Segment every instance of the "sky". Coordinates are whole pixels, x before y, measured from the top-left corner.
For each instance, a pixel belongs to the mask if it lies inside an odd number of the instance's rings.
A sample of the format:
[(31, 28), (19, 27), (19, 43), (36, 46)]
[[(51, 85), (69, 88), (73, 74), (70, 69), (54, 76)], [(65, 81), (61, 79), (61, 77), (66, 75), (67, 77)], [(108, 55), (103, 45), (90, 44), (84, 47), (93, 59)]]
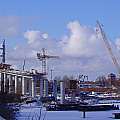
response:
[(88, 75), (90, 80), (94, 80), (100, 75), (106, 75), (111, 72), (118, 73), (114, 65), (113, 65), (109, 54), (105, 47), (104, 43), (101, 39), (96, 37), (95, 26), (96, 28), (96, 20), (98, 20), (103, 24), (104, 30), (109, 40), (112, 45), (114, 53), (119, 61), (120, 39), (120, 15), (119, 13), (120, 9), (119, 5), (120, 1), (116, 0), (70, 0), (24, 0), (14, 0), (10, 1), (6, 0), (1, 0), (0, 7), (0, 35), (1, 41), (6, 38), (7, 49), (7, 53), (6, 58), (8, 63), (12, 64), (14, 68), (18, 69), (22, 69), (23, 60), (26, 59), (26, 69), (30, 70), (30, 69), (34, 68), (40, 70), (41, 70), (41, 63), (37, 60), (36, 53), (41, 51), (42, 48), (46, 48), (49, 55), (56, 55), (60, 56), (60, 60), (54, 59), (48, 60), (48, 74), (50, 69), (54, 69), (54, 76), (58, 76), (58, 75), (62, 76), (66, 74), (76, 76), (79, 74), (83, 74)]

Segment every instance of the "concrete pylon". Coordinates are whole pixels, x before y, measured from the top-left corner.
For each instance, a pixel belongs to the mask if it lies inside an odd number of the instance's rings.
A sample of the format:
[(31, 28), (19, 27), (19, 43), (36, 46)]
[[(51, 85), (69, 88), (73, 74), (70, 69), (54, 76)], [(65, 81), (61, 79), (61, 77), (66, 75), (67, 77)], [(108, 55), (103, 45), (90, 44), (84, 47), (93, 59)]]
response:
[(61, 101), (61, 104), (63, 104), (65, 100), (65, 92), (64, 81), (60, 81), (60, 89), (61, 99), (60, 103)]
[(43, 86), (44, 82), (43, 79), (40, 79), (40, 97), (43, 97)]
[(3, 77), (4, 83), (4, 92), (6, 92), (6, 73), (3, 73)]
[(9, 74), (6, 74), (5, 77), (5, 92), (8, 93), (9, 93)]
[(9, 93), (11, 93), (12, 85), (12, 75), (9, 74)]
[(23, 75), (22, 80), (22, 95), (25, 95), (26, 93), (26, 86), (27, 88), (25, 81), (25, 77)]
[(17, 93), (18, 85), (18, 79), (17, 75), (14, 76), (15, 84), (15, 93)]
[(1, 73), (1, 91), (3, 94), (4, 90), (4, 73)]
[(54, 80), (53, 83), (53, 95), (56, 101), (57, 99), (57, 80)]
[(42, 81), (44, 81), (44, 85), (43, 92), (43, 96), (46, 97), (48, 96), (48, 80), (46, 78)]
[(34, 98), (36, 95), (36, 80), (32, 79), (32, 97)]

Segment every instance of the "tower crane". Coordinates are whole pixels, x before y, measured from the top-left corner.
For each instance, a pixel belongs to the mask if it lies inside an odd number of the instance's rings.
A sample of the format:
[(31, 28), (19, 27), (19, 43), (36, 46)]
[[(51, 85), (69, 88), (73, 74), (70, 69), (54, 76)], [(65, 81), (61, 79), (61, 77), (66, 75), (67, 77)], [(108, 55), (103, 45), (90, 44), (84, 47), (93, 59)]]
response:
[(54, 58), (58, 58), (60, 57), (56, 56), (47, 55), (46, 52), (45, 48), (42, 48), (42, 49), (41, 53), (37, 53), (37, 57), (42, 63), (42, 73), (46, 75), (47, 73), (47, 59)]
[(43, 96), (46, 96), (44, 97), (48, 96), (48, 86), (47, 73), (47, 59), (54, 58), (58, 58), (60, 57), (56, 56), (47, 55), (46, 52), (45, 48), (42, 48), (41, 52), (39, 53), (37, 53), (37, 57), (42, 63), (42, 73), (44, 74), (43, 83)]
[(102, 28), (102, 26), (99, 22), (98, 20), (97, 23), (97, 27), (96, 32), (97, 34), (100, 33), (101, 37), (104, 42), (107, 49), (112, 59), (113, 63), (117, 69), (117, 70), (120, 75), (120, 66), (114, 54), (113, 53), (112, 49), (108, 40), (105, 33)]

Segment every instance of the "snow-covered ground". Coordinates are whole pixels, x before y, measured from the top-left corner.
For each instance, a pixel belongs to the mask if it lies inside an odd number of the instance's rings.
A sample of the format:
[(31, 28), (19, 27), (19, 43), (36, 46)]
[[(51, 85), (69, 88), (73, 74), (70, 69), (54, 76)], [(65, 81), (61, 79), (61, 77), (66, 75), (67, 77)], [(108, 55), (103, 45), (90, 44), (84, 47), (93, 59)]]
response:
[[(18, 113), (17, 112), (16, 119), (19, 120), (112, 120), (112, 113), (119, 112), (120, 112), (120, 110), (108, 111), (104, 111), (90, 112), (86, 112), (86, 118), (83, 118), (83, 113), (78, 111), (46, 111), (45, 108), (41, 108), (41, 107), (36, 105), (36, 103), (33, 104), (23, 105)], [(40, 118), (40, 119), (37, 118), (41, 117)]]
[(6, 120), (4, 118), (0, 116), (0, 120)]

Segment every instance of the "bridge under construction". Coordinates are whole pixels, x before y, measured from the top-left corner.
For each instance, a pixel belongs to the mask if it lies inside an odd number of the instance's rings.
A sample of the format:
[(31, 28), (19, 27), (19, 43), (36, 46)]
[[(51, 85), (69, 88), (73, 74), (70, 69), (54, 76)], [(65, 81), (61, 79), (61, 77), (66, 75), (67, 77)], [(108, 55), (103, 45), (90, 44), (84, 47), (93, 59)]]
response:
[(37, 70), (27, 71), (23, 71), (11, 69), (9, 64), (0, 64), (0, 92), (9, 93), (13, 93), (23, 95), (28, 95), (34, 97), (38, 95), (42, 97), (43, 96), (47, 96), (47, 85), (44, 89), (44, 85), (45, 75), (36, 71)]
[(42, 49), (42, 54), (38, 53), (37, 54), (38, 59), (41, 61), (42, 61), (42, 72), (38, 72), (37, 70), (33, 69), (30, 71), (25, 71), (25, 60), (24, 63), (24, 69), (22, 70), (16, 70), (12, 68), (10, 64), (6, 64), (5, 61), (5, 40), (4, 40), (1, 48), (0, 49), (2, 54), (0, 56), (2, 59), (2, 63), (0, 65), (0, 92), (3, 93), (13, 93), (17, 94), (30, 96), (32, 97), (41, 96), (39, 97), (44, 97), (48, 96), (48, 83), (46, 66), (48, 57), (49, 58), (55, 58), (58, 56), (52, 56), (46, 55), (45, 50), (46, 49)]

